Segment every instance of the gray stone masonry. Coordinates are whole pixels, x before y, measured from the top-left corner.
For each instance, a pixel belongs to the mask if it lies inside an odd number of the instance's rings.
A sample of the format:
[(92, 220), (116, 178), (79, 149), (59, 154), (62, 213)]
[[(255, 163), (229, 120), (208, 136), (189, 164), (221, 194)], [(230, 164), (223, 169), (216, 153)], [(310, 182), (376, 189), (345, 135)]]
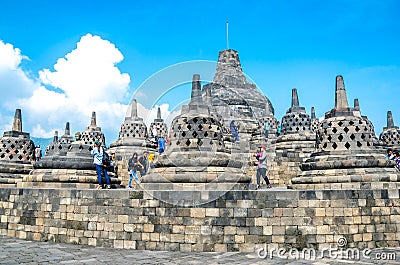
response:
[(302, 172), (296, 177), (292, 179), (293, 187), (299, 189), (357, 189), (370, 188), (374, 189), (387, 188), (396, 188), (400, 187), (400, 174), (394, 167), (394, 162), (387, 160), (385, 156), (378, 150), (375, 147), (376, 140), (373, 126), (366, 116), (361, 115), (359, 104), (358, 100), (355, 100), (354, 108), (350, 108), (348, 105), (347, 97), (342, 76), (336, 76), (335, 108), (325, 114), (325, 119), (321, 122), (317, 131), (317, 152), (313, 153), (301, 166)]
[(356, 248), (399, 247), (400, 227), (400, 202), (399, 189), (359, 190), (311, 190), (307, 191), (295, 190), (231, 190), (210, 201), (218, 191), (144, 191), (77, 189), (38, 189), (0, 188), (0, 235), (29, 240), (59, 242), (83, 245), (143, 250), (151, 250), (191, 252), (254, 252), (265, 245), (269, 248), (312, 248), (318, 250), (331, 247), (336, 248), (338, 239), (343, 238), (347, 241), (346, 248)]
[(291, 184), (291, 179), (296, 176), (301, 172), (300, 165), (309, 157), (311, 153), (315, 151), (315, 141), (316, 137), (311, 127), (311, 120), (304, 107), (300, 107), (297, 90), (295, 87), (292, 91), (292, 97), (291, 106), (283, 117), (282, 120), (282, 130), (280, 135), (275, 139), (269, 142), (269, 149), (272, 149), (276, 153), (271, 158), (271, 164), (269, 165), (267, 173), (272, 184), (280, 186), (286, 186)]
[(96, 112), (92, 112), (91, 121), (90, 125), (86, 128), (84, 132), (81, 133), (81, 137), (79, 140), (83, 141), (83, 143), (88, 145), (92, 145), (97, 138), (105, 147), (106, 143), (106, 142), (104, 134), (101, 132), (101, 128), (97, 126), (96, 116)]
[[(210, 114), (209, 108), (203, 101), (201, 94), (200, 76), (195, 74), (193, 77), (191, 99), (190, 103), (182, 108), (181, 114), (172, 120), (170, 135), (170, 144), (165, 152), (157, 158), (154, 164), (155, 168), (147, 175), (142, 178), (143, 188), (150, 187), (155, 188), (154, 183), (180, 183), (172, 186), (172, 189), (185, 189), (185, 184), (188, 184), (186, 188), (191, 190), (196, 183), (204, 189), (211, 183), (231, 183), (233, 186), (237, 182), (247, 183), (251, 180), (242, 173), (242, 162), (232, 158), (225, 146), (222, 128), (222, 124)], [(163, 188), (171, 186), (162, 185)]]
[(389, 148), (396, 149), (400, 151), (400, 131), (399, 127), (394, 125), (393, 117), (391, 111), (387, 111), (387, 127), (384, 127), (382, 132), (379, 138), (379, 140), (381, 144), (384, 148)]
[(21, 181), (24, 175), (27, 175), (33, 169), (32, 162), (34, 159), (34, 143), (30, 138), (30, 134), (22, 131), (22, 119), (21, 110), (17, 108), (15, 114), (11, 131), (4, 132), (3, 136), (0, 140), (0, 186), (15, 186), (17, 182)]

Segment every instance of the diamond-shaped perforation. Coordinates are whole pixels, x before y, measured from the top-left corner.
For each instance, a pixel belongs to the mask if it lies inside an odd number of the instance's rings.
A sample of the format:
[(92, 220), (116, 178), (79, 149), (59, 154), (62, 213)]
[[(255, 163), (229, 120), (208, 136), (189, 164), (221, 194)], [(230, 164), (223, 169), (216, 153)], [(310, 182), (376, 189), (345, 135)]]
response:
[(351, 145), (349, 144), (351, 143), (346, 142), (345, 146), (348, 150), (349, 149)]

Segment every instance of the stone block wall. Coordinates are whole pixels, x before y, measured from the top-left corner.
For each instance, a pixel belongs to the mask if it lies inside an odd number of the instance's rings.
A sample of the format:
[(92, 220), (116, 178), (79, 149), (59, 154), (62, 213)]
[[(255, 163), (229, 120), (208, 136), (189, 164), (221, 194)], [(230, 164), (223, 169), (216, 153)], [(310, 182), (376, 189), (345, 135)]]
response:
[[(301, 191), (297, 190), (279, 191), (269, 190), (247, 191), (228, 191), (218, 199), (209, 201), (215, 191), (148, 191), (108, 190), (40, 189), (0, 188), (0, 234), (30, 240), (50, 241), (97, 246), (132, 249), (183, 251), (233, 251), (252, 252), (266, 244), (270, 247), (298, 248), (311, 247), (318, 249), (329, 247), (337, 247), (336, 240), (341, 237), (346, 237), (349, 247), (368, 248), (388, 246), (399, 247), (400, 229), (400, 205), (399, 190), (319, 191)], [(163, 200), (176, 200), (176, 205), (168, 204)], [(196, 205), (190, 208), (182, 205)]]

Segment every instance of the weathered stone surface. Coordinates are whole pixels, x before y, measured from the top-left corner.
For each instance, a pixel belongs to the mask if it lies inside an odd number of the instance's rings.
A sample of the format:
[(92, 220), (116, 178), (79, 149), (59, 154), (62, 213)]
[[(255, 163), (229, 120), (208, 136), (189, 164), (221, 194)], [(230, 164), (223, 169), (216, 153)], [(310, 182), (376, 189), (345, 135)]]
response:
[(21, 110), (17, 109), (15, 113), (12, 129), (13, 130), (4, 132), (3, 136), (0, 140), (0, 184), (14, 185), (18, 182), (22, 180), (23, 176), (29, 173), (33, 168), (31, 163), (34, 159), (34, 144), (30, 137), (29, 133), (22, 132), (22, 121)]
[(300, 189), (341, 189), (345, 188), (360, 189), (370, 189), (386, 187), (396, 188), (400, 186), (399, 179), (399, 173), (394, 167), (393, 161), (387, 160), (385, 156), (374, 147), (376, 140), (373, 126), (366, 116), (361, 115), (358, 99), (355, 101), (354, 108), (348, 107), (346, 92), (344, 85), (343, 78), (339, 75), (336, 80), (335, 108), (325, 114), (325, 119), (321, 122), (317, 131), (317, 152), (313, 153), (301, 166), (302, 171), (297, 177), (292, 179), (293, 187)]
[(194, 75), (192, 85), (192, 98), (189, 104), (183, 107), (181, 114), (174, 119), (171, 126), (170, 137), (170, 143), (166, 152), (159, 156), (155, 162), (155, 168), (147, 175), (141, 179), (145, 188), (147, 183), (203, 183), (226, 182), (232, 183), (241, 182), (248, 182), (251, 180), (242, 173), (242, 162), (234, 159), (226, 150), (223, 139), (222, 125), (215, 117), (211, 116), (208, 106), (203, 101), (201, 94), (200, 75)]
[(399, 127), (394, 125), (393, 117), (391, 111), (387, 111), (387, 127), (383, 127), (383, 131), (380, 135), (379, 140), (382, 146), (386, 148), (391, 147), (389, 148), (400, 149), (400, 131)]
[(106, 140), (104, 135), (101, 131), (101, 128), (97, 126), (96, 116), (96, 112), (92, 112), (91, 121), (90, 125), (81, 133), (80, 138), (75, 140), (79, 140), (88, 145), (92, 145), (96, 139), (100, 141), (104, 145), (106, 144)]

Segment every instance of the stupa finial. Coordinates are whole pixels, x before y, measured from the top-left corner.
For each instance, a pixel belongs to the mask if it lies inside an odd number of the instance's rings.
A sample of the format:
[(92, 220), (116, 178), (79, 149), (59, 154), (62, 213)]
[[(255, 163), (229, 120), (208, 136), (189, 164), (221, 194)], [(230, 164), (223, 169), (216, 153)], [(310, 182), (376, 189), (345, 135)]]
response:
[(15, 113), (12, 127), (12, 131), (22, 132), (22, 120), (21, 109), (16, 109)]
[(394, 124), (392, 113), (393, 112), (389, 111), (387, 113), (387, 128), (393, 128), (395, 127)]
[(137, 108), (137, 101), (136, 99), (132, 99), (131, 106), (131, 115), (132, 119), (134, 117), (138, 117)]
[(294, 88), (292, 90), (292, 99), (291, 108), (294, 108), (299, 107), (299, 102), (297, 90), (298, 89)]
[(91, 121), (91, 125), (92, 127), (96, 127), (97, 126), (96, 123), (96, 112), (94, 111), (92, 112)]
[(338, 110), (348, 110), (349, 107), (343, 78), (340, 74), (336, 77), (336, 81), (335, 100), (335, 109)]

